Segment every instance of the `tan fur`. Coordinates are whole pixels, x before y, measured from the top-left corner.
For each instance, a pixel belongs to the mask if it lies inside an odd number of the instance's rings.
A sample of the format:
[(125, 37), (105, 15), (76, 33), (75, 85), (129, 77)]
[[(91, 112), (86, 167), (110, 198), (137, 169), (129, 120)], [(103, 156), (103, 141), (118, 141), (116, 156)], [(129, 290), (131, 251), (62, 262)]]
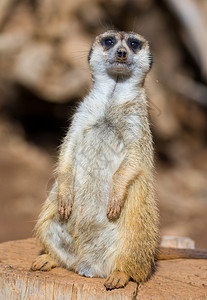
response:
[[(147, 102), (144, 86), (145, 78), (151, 67), (151, 57), (148, 42), (138, 34), (126, 32), (109, 31), (95, 38), (89, 56), (89, 63), (91, 68), (94, 84), (92, 91), (79, 106), (61, 148), (57, 170), (57, 179), (43, 207), (36, 226), (36, 235), (42, 244), (46, 253), (38, 257), (32, 265), (31, 270), (49, 270), (57, 265), (67, 268), (87, 277), (107, 277), (105, 284), (106, 289), (111, 289), (123, 287), (127, 284), (130, 278), (138, 282), (147, 280), (153, 271), (155, 260), (160, 259), (178, 257), (174, 250), (157, 252), (159, 236), (158, 227), (158, 214), (154, 192), (153, 165), (153, 152), (152, 139), (148, 121)], [(184, 252), (180, 253), (181, 257), (192, 257), (194, 253)], [(132, 47), (131, 41), (137, 45), (136, 49)], [(207, 253), (199, 253), (199, 257), (203, 257)]]
[[(38, 258), (32, 265), (32, 270), (48, 268), (54, 266), (54, 260), (59, 265), (67, 268), (85, 276), (107, 277), (105, 284), (107, 289), (124, 287), (131, 278), (138, 282), (147, 280), (153, 269), (158, 240), (158, 215), (153, 185), (153, 150), (151, 134), (149, 126), (147, 108), (147, 101), (143, 84), (146, 76), (150, 69), (150, 52), (148, 42), (141, 36), (134, 33), (109, 31), (95, 38), (90, 55), (89, 60), (94, 82), (94, 86), (91, 92), (79, 106), (60, 151), (57, 173), (57, 180), (43, 208), (36, 226), (36, 234), (44, 247), (47, 256)], [(131, 47), (130, 40), (138, 42), (136, 50)], [(108, 46), (108, 39), (112, 39), (113, 47)], [(120, 57), (119, 50), (126, 52), (124, 57)]]

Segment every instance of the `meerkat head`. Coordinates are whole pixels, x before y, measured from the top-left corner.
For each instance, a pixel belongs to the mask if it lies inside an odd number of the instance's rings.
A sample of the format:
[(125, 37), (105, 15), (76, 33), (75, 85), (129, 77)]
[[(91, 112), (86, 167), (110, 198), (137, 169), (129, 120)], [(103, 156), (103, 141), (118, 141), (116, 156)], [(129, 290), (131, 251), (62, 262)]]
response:
[(127, 32), (111, 30), (97, 36), (95, 40), (89, 53), (88, 60), (94, 76), (99, 73), (107, 72), (111, 76), (121, 75), (123, 76), (130, 77), (133, 75), (138, 76), (144, 78), (151, 68), (152, 64), (152, 56), (149, 47), (148, 43), (143, 36), (132, 32)]

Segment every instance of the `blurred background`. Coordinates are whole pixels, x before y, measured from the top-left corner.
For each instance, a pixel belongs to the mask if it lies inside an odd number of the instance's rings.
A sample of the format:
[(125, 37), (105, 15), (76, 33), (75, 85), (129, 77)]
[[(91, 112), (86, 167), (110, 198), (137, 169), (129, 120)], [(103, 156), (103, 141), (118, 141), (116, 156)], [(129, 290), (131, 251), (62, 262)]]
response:
[(78, 102), (90, 91), (91, 81), (87, 61), (87, 56), (94, 36), (108, 29), (135, 31), (145, 36), (150, 42), (154, 60), (153, 68), (145, 81), (150, 105), (150, 116), (155, 148), (157, 191), (161, 216), (160, 223), (162, 235), (187, 236), (194, 239), (198, 248), (207, 248), (207, 147), (207, 19), (207, 0), (201, 0), (105, 0), (0, 0), (0, 242), (10, 240), (30, 237), (42, 204), (46, 197), (51, 185), (53, 171), (57, 158), (58, 148), (69, 124), (70, 117), (74, 112)]

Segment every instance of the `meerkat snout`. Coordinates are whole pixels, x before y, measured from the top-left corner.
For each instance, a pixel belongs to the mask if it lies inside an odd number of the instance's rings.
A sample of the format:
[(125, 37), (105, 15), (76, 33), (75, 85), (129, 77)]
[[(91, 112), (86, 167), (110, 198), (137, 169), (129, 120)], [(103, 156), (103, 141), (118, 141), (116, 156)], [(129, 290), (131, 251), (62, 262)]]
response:
[(125, 62), (127, 60), (128, 54), (126, 49), (125, 48), (121, 48), (117, 50), (115, 56), (116, 56), (116, 60), (120, 62)]

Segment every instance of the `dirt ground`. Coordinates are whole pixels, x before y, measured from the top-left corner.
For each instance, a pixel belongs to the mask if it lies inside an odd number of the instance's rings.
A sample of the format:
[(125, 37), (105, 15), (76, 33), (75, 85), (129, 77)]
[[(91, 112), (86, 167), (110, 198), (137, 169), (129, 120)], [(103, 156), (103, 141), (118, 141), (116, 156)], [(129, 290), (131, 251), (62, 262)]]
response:
[[(0, 189), (1, 193), (0, 202), (0, 242), (31, 237), (33, 233), (33, 229), (42, 204), (45, 199), (51, 185), (53, 170), (56, 158), (56, 150), (54, 146), (51, 152), (30, 142), (28, 142), (21, 127), (5, 118), (0, 118)], [(189, 164), (184, 162), (178, 166), (167, 167), (158, 162), (156, 167), (157, 189), (157, 193), (161, 218), (160, 216), (161, 231), (162, 235), (188, 236), (196, 241), (196, 247), (201, 248), (207, 248), (207, 236), (206, 234), (207, 222), (206, 214), (207, 210), (207, 196), (206, 173), (207, 168), (206, 151), (201, 150), (195, 154), (196, 168)]]

